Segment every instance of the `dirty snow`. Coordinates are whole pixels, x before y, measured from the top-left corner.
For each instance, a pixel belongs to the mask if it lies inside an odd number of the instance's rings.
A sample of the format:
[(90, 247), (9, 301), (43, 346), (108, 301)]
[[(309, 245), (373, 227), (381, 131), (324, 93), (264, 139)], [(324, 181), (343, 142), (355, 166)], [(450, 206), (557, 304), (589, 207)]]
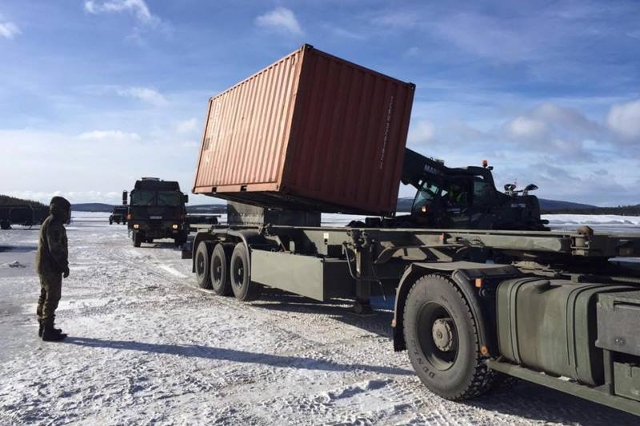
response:
[(379, 308), (373, 316), (358, 316), (350, 312), (348, 302), (322, 303), (273, 291), (248, 304), (196, 289), (190, 261), (180, 259), (180, 254), (169, 241), (132, 247), (124, 225), (109, 225), (105, 214), (77, 214), (68, 228), (71, 274), (64, 282), (57, 322), (70, 336), (62, 343), (48, 343), (38, 340), (35, 310), (39, 287), (33, 264), (39, 229), (17, 228), (0, 233), (0, 425), (36, 425), (86, 424), (93, 425), (169, 424), (274, 425), (448, 425), (637, 424), (635, 417), (541, 387), (525, 383), (464, 403), (453, 403), (437, 397), (424, 388), (412, 370), (406, 353), (393, 353), (391, 338), (391, 310)]

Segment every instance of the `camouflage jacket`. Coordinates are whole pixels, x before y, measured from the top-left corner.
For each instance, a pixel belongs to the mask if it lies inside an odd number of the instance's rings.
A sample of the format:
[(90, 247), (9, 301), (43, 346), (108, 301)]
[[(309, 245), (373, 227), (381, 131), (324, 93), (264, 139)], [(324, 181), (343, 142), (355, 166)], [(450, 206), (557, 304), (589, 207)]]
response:
[(38, 274), (59, 274), (64, 272), (68, 267), (68, 242), (65, 228), (63, 223), (60, 219), (53, 215), (49, 215), (41, 225), (38, 246), (36, 254), (36, 267)]

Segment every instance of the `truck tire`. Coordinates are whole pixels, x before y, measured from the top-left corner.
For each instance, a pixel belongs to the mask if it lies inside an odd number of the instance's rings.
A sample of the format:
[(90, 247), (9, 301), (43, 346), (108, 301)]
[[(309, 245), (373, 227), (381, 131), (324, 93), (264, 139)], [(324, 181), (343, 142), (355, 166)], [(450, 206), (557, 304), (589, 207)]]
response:
[(196, 279), (197, 283), (200, 288), (207, 289), (211, 288), (210, 277), (210, 259), (209, 248), (206, 242), (202, 241), (198, 244), (195, 255), (195, 267)]
[(456, 285), (446, 277), (438, 275), (427, 275), (418, 279), (410, 290), (405, 303), (404, 322), (404, 335), (410, 360), (421, 381), (434, 393), (449, 400), (461, 400), (477, 396), (487, 391), (493, 383), (494, 372), (488, 369), (479, 350), (477, 323), (466, 300)]
[(230, 261), (233, 250), (233, 246), (228, 244), (219, 243), (214, 247), (211, 259), (210, 276), (212, 288), (215, 294), (222, 296), (228, 296), (233, 294), (230, 278)]
[(230, 278), (232, 290), (235, 297), (239, 300), (247, 302), (249, 301), (256, 300), (259, 296), (259, 288), (256, 284), (251, 282), (251, 277), (248, 260), (248, 253), (244, 243), (240, 242), (235, 247), (232, 254), (230, 264)]
[(134, 232), (133, 235), (133, 246), (136, 247), (140, 247), (143, 239), (141, 234), (138, 232)]

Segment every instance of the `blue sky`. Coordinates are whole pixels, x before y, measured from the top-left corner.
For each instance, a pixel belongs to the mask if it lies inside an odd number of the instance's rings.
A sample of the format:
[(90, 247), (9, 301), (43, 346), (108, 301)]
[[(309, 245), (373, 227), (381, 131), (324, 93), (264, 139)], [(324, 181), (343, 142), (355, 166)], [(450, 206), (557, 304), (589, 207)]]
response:
[[(3, 0), (0, 9), (0, 193), (47, 202), (54, 193), (64, 195), (74, 203), (91, 202), (118, 203), (122, 189), (130, 189), (137, 178), (148, 175), (179, 181), (186, 192), (191, 189), (208, 99), (308, 42), (324, 51), (417, 85), (408, 145), (425, 155), (442, 159), (450, 166), (479, 165), (484, 158), (494, 166), (497, 185), (537, 183), (539, 197), (608, 206), (640, 204), (640, 4), (636, 1), (488, 1), (250, 0)], [(202, 196), (191, 196), (192, 204), (221, 201)], [(412, 189), (402, 186), (400, 196), (412, 196)]]

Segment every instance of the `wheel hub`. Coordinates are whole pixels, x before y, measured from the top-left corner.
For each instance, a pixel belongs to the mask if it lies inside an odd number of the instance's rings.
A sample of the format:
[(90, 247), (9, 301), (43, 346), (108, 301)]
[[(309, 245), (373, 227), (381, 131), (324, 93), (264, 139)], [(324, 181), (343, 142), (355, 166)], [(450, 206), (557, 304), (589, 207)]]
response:
[(453, 320), (449, 318), (441, 318), (434, 321), (432, 329), (432, 337), (435, 344), (437, 348), (441, 351), (445, 352), (449, 352), (453, 349), (455, 341), (454, 337), (453, 324)]

